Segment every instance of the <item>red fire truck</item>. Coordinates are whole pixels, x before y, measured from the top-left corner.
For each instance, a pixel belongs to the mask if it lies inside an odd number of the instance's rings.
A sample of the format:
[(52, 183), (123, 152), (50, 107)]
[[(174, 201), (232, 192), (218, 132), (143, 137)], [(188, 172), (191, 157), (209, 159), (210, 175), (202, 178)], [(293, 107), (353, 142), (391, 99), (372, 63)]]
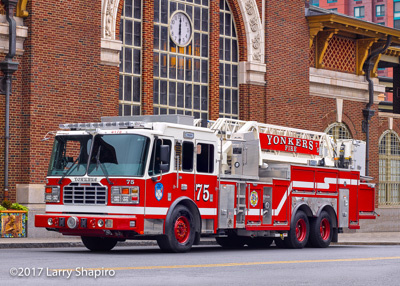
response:
[(279, 247), (302, 248), (307, 244), (316, 247), (327, 247), (331, 242), (335, 242), (343, 228), (358, 229), (360, 219), (374, 219), (375, 190), (370, 177), (365, 176), (365, 143), (357, 140), (334, 140), (325, 133), (289, 128), (250, 121), (244, 121), (222, 118), (210, 123), (208, 128), (198, 126), (198, 122), (191, 117), (179, 115), (160, 115), (156, 116), (104, 117), (99, 123), (60, 124), (60, 131), (56, 131), (45, 187), (46, 212), (35, 216), (35, 226), (69, 235), (81, 236), (84, 246), (93, 251), (110, 251), (117, 242), (132, 239), (155, 239), (162, 250), (176, 252), (185, 252), (200, 241), (201, 236), (214, 237), (221, 246), (229, 248), (244, 247), (267, 247), (274, 241)]

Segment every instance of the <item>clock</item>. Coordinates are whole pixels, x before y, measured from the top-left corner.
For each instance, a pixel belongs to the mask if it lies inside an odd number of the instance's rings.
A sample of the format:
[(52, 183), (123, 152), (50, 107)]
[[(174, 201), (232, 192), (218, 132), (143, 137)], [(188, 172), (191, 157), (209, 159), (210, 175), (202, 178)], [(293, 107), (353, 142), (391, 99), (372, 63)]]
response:
[(181, 46), (182, 47), (187, 46), (190, 42), (192, 38), (192, 25), (191, 21), (186, 13), (182, 11), (176, 11), (171, 15), (169, 28), (170, 32), (170, 36), (172, 40), (177, 46)]

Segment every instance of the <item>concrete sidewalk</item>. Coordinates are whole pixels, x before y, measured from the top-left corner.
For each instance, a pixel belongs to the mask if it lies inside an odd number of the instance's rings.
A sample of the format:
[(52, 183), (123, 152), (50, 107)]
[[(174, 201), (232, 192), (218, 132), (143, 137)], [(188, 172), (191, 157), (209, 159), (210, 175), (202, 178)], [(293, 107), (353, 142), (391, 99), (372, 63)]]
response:
[[(83, 247), (80, 237), (70, 237), (66, 236), (59, 238), (0, 238), (0, 249), (15, 248), (43, 248), (66, 247)], [(387, 232), (359, 233), (345, 233), (339, 234), (339, 243), (332, 243), (332, 245), (400, 245), (400, 232)], [(119, 242), (117, 246), (155, 246), (157, 245), (156, 241), (144, 240), (129, 240), (125, 242)], [(215, 239), (211, 238), (201, 238), (201, 245), (216, 245)]]

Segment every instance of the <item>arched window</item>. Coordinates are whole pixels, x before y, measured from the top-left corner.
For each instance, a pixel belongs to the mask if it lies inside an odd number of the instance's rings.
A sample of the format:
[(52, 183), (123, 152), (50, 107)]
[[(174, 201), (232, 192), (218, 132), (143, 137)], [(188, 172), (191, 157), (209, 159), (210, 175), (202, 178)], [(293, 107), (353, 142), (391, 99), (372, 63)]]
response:
[[(196, 118), (207, 119), (208, 113), (209, 43), (209, 0), (192, 0), (182, 1), (154, 0), (154, 62), (153, 100), (154, 114), (180, 114), (191, 115)], [(179, 11), (184, 18), (183, 22), (188, 22), (191, 29), (188, 30), (190, 39), (187, 44), (184, 40), (182, 45), (171, 39), (169, 25), (175, 20), (171, 18)], [(182, 38), (184, 28), (183, 24), (177, 27), (177, 32), (182, 33)]]
[[(219, 43), (210, 42), (210, 0), (154, 0), (154, 34), (145, 37), (153, 36), (153, 114), (180, 114), (191, 115), (197, 118), (208, 119), (209, 105), (209, 67), (210, 47), (220, 45), (219, 55), (220, 71), (220, 117), (238, 118), (239, 113), (238, 54), (238, 40), (233, 16), (226, 0), (220, 0), (220, 34)], [(123, 42), (120, 56), (119, 115), (141, 115), (141, 102), (147, 100), (147, 98), (142, 99), (141, 85), (142, 77), (142, 34), (143, 5), (142, 0), (125, 0), (120, 25), (120, 38)], [(180, 37), (175, 37), (178, 32)]]
[(125, 0), (120, 25), (120, 38), (122, 41), (122, 49), (120, 53), (120, 60), (119, 93), (119, 115), (140, 115), (141, 91), (141, 51), (142, 41), (141, 37), (142, 23), (142, 0)]
[(219, 111), (220, 117), (225, 117), (238, 119), (239, 111), (238, 102), (239, 104), (238, 77), (238, 42), (236, 30), (232, 13), (226, 0), (220, 0), (220, 26), (219, 49)]
[(380, 139), (379, 144), (379, 205), (400, 205), (400, 139), (396, 132), (389, 130), (384, 132)]
[(337, 122), (333, 123), (334, 124), (329, 125), (325, 132), (326, 133), (330, 135), (335, 139), (351, 139), (353, 138), (348, 128), (345, 124)]

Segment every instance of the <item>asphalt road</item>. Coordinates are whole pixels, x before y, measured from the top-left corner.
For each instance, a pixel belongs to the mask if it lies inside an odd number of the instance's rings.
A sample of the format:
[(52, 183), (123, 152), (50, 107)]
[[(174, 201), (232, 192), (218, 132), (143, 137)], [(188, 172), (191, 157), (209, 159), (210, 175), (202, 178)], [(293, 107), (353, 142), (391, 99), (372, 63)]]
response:
[(245, 248), (240, 250), (226, 250), (216, 246), (202, 246), (194, 247), (191, 252), (182, 254), (172, 254), (162, 253), (156, 246), (136, 247), (117, 247), (109, 253), (92, 253), (83, 248), (54, 248), (0, 249), (0, 285), (7, 285), (122, 285), (347, 285), (399, 285), (400, 277), (400, 246), (350, 246), (335, 245), (325, 249), (308, 248), (295, 250), (273, 248), (258, 250)]

